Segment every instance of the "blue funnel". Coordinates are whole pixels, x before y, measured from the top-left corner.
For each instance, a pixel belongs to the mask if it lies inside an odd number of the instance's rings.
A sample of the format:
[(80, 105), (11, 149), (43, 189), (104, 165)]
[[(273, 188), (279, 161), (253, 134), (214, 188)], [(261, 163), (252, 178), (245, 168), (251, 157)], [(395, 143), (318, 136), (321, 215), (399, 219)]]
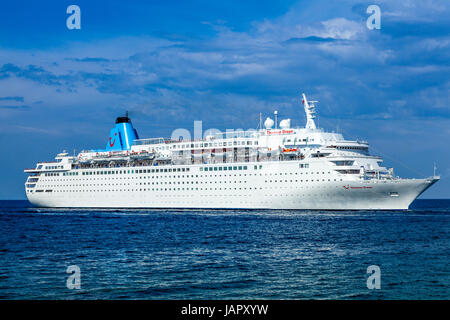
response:
[(106, 146), (106, 151), (113, 151), (130, 150), (132, 143), (135, 139), (138, 139), (138, 135), (136, 130), (132, 126), (130, 118), (127, 116), (123, 117), (117, 117), (115, 127), (111, 129), (109, 139)]

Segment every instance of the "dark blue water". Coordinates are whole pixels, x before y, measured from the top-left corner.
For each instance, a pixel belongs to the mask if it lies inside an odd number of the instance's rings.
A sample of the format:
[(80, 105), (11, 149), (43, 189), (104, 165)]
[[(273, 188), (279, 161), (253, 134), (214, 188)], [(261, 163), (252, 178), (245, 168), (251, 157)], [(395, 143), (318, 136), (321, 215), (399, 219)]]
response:
[[(413, 209), (404, 212), (376, 211), (331, 212), (307, 211), (146, 210), (70, 210), (30, 208), (26, 202), (0, 201), (0, 299), (337, 299), (450, 299), (450, 200), (420, 200), (413, 204)], [(381, 290), (369, 290), (366, 285), (366, 270), (369, 265), (378, 265), (381, 270)], [(81, 271), (81, 290), (71, 290), (66, 287), (67, 274), (66, 270), (69, 265), (78, 265)]]

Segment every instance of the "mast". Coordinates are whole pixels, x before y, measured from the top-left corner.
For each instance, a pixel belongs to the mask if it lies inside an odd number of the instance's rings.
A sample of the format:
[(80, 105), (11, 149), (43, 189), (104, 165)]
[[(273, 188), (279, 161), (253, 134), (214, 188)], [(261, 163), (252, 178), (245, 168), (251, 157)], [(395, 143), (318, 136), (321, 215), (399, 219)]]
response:
[(259, 118), (259, 129), (262, 130), (262, 114), (260, 111)]
[(274, 112), (275, 124), (275, 129), (279, 128), (278, 127), (278, 126), (277, 122), (278, 124), (277, 119), (278, 111), (275, 110)]
[(302, 94), (303, 98), (302, 102), (304, 105), (307, 120), (306, 124), (306, 128), (308, 129), (312, 129), (313, 130), (317, 128), (314, 119), (316, 118), (315, 105), (318, 101), (308, 101), (305, 94), (303, 92)]

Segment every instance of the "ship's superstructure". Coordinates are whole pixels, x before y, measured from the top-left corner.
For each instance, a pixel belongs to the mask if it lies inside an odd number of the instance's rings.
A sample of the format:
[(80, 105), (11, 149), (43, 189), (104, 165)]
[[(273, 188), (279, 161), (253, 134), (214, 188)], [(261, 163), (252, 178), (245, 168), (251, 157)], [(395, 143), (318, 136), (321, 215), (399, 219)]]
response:
[(382, 165), (382, 158), (370, 154), (368, 142), (345, 140), (341, 133), (326, 132), (315, 125), (315, 101), (308, 101), (303, 93), (303, 104), (306, 115), (306, 126), (302, 128), (291, 128), (290, 119), (280, 121), (267, 118), (263, 128), (256, 130), (213, 134), (199, 140), (179, 140), (160, 138), (140, 139), (128, 116), (116, 118), (116, 126), (112, 129), (105, 149), (84, 151), (73, 157), (65, 152), (58, 154), (53, 162), (38, 162), (35, 168), (24, 170), (30, 175), (25, 183), (26, 195), (31, 203), (44, 207), (103, 207), (132, 208), (250, 208), (314, 209), (407, 209), (412, 201), (440, 178), (435, 176), (423, 179), (403, 179), (395, 176), (392, 168), (388, 169)]

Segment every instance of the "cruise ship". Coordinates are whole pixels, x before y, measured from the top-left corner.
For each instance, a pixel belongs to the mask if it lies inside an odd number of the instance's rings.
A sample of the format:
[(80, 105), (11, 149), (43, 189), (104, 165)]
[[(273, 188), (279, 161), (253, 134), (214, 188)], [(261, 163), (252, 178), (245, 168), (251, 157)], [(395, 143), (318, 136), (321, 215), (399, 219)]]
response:
[(430, 178), (408, 179), (395, 176), (393, 168), (383, 167), (383, 158), (370, 154), (368, 142), (344, 140), (343, 134), (325, 131), (315, 125), (317, 101), (309, 101), (302, 93), (302, 102), (306, 116), (306, 127), (291, 127), (290, 119), (277, 120), (277, 111), (272, 120), (269, 116), (263, 123), (260, 115), (260, 128), (255, 130), (218, 132), (199, 139), (163, 138), (140, 139), (128, 115), (117, 118), (110, 132), (105, 149), (83, 151), (74, 156), (62, 151), (50, 162), (38, 162), (34, 168), (24, 170), (28, 174), (25, 189), (28, 200), (37, 207), (118, 208), (190, 208), (257, 209), (386, 210), (407, 209), (414, 200), (440, 178), (434, 174)]

